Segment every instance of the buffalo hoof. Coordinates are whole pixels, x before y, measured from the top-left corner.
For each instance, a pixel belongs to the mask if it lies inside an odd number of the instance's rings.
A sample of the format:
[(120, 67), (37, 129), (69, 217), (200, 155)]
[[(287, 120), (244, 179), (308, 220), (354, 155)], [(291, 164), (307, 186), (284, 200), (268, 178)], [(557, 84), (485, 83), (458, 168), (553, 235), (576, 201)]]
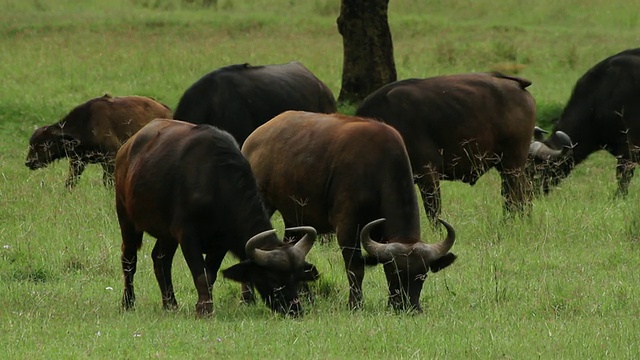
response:
[(209, 301), (205, 302), (200, 302), (196, 304), (196, 316), (199, 318), (204, 318), (209, 316), (213, 314), (213, 310), (212, 301)]
[(133, 295), (124, 294), (123, 296), (121, 305), (123, 310), (130, 310), (134, 309), (135, 300), (135, 296)]
[(178, 309), (178, 304), (176, 300), (175, 299), (163, 299), (163, 306), (164, 310), (170, 311), (174, 311)]

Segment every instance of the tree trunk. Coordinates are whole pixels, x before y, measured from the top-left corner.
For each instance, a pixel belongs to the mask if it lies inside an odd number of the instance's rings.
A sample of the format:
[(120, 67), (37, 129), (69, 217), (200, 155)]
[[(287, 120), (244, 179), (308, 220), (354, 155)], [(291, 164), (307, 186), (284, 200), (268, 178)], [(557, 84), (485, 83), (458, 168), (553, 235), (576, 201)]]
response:
[(342, 0), (340, 14), (337, 20), (338, 29), (343, 38), (344, 60), (343, 59), (342, 87), (338, 99), (340, 103), (347, 103), (359, 104), (365, 97), (385, 84), (396, 81), (397, 77), (395, 66), (391, 33), (388, 24), (387, 12), (389, 0)]

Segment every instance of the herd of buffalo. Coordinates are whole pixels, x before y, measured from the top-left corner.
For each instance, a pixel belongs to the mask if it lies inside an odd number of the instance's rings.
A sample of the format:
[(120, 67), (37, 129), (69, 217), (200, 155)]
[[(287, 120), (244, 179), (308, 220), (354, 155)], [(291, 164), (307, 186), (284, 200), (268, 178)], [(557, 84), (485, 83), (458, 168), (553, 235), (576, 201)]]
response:
[[(36, 129), (31, 138), (26, 166), (37, 170), (58, 159), (69, 158), (70, 169), (66, 185), (74, 188), (87, 163), (101, 164), (105, 186), (115, 183), (116, 209), (122, 237), (123, 308), (135, 306), (134, 277), (144, 231), (157, 239), (151, 254), (164, 308), (177, 308), (171, 273), (173, 258), (179, 245), (193, 277), (198, 296), (196, 311), (201, 316), (212, 312), (212, 287), (227, 251), (241, 261), (222, 272), (225, 277), (243, 284), (243, 299), (254, 302), (254, 288), (272, 311), (293, 316), (302, 314), (298, 287), (319, 278), (318, 269), (305, 260), (318, 234), (336, 233), (349, 281), (349, 307), (362, 307), (362, 283), (366, 265), (382, 264), (388, 282), (390, 307), (420, 311), (419, 296), (428, 271), (436, 272), (452, 264), (457, 257), (450, 252), (455, 240), (454, 228), (440, 218), (440, 180), (459, 180), (473, 185), (488, 169), (495, 168), (501, 176), (505, 211), (509, 214), (528, 214), (535, 193), (547, 193), (593, 152), (604, 149), (617, 158), (618, 196), (626, 196), (640, 151), (640, 49), (630, 49), (602, 60), (581, 77), (551, 134), (536, 126), (536, 106), (525, 79), (496, 73), (477, 73), (402, 80), (384, 86), (366, 97), (353, 116), (338, 114), (335, 99), (329, 88), (300, 63), (264, 66), (234, 65), (218, 69), (202, 77), (184, 92), (173, 114), (167, 106), (147, 97), (103, 95), (78, 106), (57, 123)], [(420, 238), (420, 212), (414, 184), (418, 185), (428, 219), (447, 228), (447, 237), (436, 243), (424, 243)], [(284, 217), (286, 241), (278, 238), (269, 218), (277, 211)]]

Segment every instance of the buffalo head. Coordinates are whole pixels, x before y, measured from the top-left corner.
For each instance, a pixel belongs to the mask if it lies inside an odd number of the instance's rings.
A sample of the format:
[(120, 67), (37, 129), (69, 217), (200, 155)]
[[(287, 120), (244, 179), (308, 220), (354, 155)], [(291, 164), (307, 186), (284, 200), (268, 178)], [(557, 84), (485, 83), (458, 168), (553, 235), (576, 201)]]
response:
[(572, 171), (574, 165), (573, 156), (573, 149), (574, 145), (568, 135), (562, 131), (557, 131), (544, 141), (543, 129), (537, 128), (534, 131), (534, 141), (531, 142), (529, 150), (529, 160), (527, 166), (527, 173), (534, 186), (536, 192), (542, 191), (545, 195)]
[(31, 137), (29, 143), (29, 150), (25, 164), (28, 167), (33, 170), (44, 167), (56, 160), (66, 157), (75, 152), (74, 149), (80, 142), (71, 135), (64, 133), (63, 128), (58, 124), (37, 128)]
[(287, 229), (289, 231), (300, 231), (306, 234), (301, 240), (294, 244), (286, 244), (282, 243), (274, 249), (265, 250), (264, 246), (275, 233), (275, 230), (264, 231), (254, 236), (246, 243), (245, 248), (247, 259), (223, 271), (224, 276), (232, 280), (253, 285), (269, 308), (276, 312), (293, 316), (302, 315), (302, 309), (298, 296), (298, 283), (308, 281), (318, 280), (318, 272), (315, 266), (306, 262), (305, 258), (313, 245), (317, 234), (313, 227), (305, 226)]
[(455, 232), (452, 226), (443, 220), (439, 220), (447, 230), (447, 238), (435, 244), (429, 244), (421, 242), (412, 242), (404, 243), (400, 242), (380, 243), (372, 239), (370, 235), (372, 229), (386, 220), (379, 219), (371, 222), (363, 227), (360, 237), (362, 245), (369, 255), (374, 257), (385, 266), (385, 272), (388, 281), (390, 294), (389, 305), (396, 309), (409, 309), (420, 311), (419, 296), (428, 271), (436, 272), (452, 264), (457, 256), (449, 252), (455, 242)]

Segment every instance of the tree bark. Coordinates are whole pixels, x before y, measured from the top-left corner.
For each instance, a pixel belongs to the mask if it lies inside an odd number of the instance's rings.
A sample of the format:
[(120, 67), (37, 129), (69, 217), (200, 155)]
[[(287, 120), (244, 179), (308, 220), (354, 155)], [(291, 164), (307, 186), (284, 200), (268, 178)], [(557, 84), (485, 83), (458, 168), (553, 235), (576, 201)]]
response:
[(387, 16), (389, 0), (342, 0), (340, 14), (337, 20), (338, 29), (343, 38), (343, 50), (344, 54), (342, 78), (342, 87), (338, 99), (339, 103), (346, 103), (359, 104), (367, 95), (386, 84), (397, 80), (393, 51), (392, 39)]

